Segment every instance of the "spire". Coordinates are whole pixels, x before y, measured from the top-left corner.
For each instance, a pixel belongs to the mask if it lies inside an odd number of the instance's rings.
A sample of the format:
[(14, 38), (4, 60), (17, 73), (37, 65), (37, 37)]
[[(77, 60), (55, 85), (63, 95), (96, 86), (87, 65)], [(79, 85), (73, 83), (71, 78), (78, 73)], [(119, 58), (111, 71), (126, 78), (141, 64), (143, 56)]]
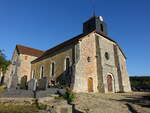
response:
[(95, 0), (92, 0), (92, 10), (93, 16), (96, 16), (95, 7)]

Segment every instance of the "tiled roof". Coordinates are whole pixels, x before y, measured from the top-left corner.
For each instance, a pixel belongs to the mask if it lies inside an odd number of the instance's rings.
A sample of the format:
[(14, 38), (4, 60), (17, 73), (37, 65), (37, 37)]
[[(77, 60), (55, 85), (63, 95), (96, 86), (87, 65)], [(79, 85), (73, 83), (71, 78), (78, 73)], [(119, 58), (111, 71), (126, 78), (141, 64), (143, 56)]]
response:
[[(50, 55), (52, 53), (56, 51), (61, 49), (69, 45), (71, 45), (71, 44), (75, 44), (76, 42), (78, 42), (79, 39), (87, 35), (87, 34), (81, 34), (71, 39), (70, 39), (52, 48), (48, 49), (47, 51), (45, 51), (43, 55), (32, 61), (31, 63), (37, 62), (48, 57), (48, 55)], [(89, 33), (88, 33), (89, 34)]]
[[(89, 33), (84, 34), (84, 33), (79, 35), (75, 37), (60, 44), (52, 48), (51, 48), (44, 52), (44, 54), (39, 57), (31, 62), (32, 63), (33, 63), (37, 62), (46, 58), (51, 54), (54, 52), (56, 52), (56, 51), (61, 49), (72, 44), (73, 44), (77, 43), (80, 39), (89, 34), (93, 32), (94, 32), (96, 31), (92, 31)], [(119, 48), (125, 58), (126, 58), (126, 57), (121, 49), (117, 43), (118, 42), (116, 42), (107, 36), (105, 36), (101, 34), (98, 33), (98, 34), (103, 36), (105, 38), (115, 43), (116, 43), (116, 44)]]
[(33, 56), (40, 57), (44, 52), (44, 51), (32, 48), (21, 45), (17, 44), (16, 47), (18, 53), (20, 54), (24, 54)]

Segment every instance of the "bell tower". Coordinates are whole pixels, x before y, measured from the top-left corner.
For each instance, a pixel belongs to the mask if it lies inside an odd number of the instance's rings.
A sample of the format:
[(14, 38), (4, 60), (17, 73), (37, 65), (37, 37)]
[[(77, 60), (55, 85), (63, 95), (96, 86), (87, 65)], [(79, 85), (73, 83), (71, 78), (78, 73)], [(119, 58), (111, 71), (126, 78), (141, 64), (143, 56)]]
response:
[(98, 16), (94, 16), (88, 20), (84, 23), (83, 24), (83, 33), (86, 33), (84, 34), (91, 32), (95, 30), (96, 32), (101, 34), (107, 36), (107, 26), (105, 22), (103, 20), (102, 16), (96, 17)]

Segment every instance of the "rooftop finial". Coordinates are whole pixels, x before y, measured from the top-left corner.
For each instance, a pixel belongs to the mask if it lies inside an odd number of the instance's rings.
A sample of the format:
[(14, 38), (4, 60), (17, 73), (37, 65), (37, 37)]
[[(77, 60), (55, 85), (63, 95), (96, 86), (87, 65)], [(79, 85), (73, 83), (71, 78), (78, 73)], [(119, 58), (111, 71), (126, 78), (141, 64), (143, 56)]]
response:
[(96, 16), (95, 9), (95, 0), (92, 0), (92, 11), (93, 9), (92, 13), (93, 11), (93, 16)]

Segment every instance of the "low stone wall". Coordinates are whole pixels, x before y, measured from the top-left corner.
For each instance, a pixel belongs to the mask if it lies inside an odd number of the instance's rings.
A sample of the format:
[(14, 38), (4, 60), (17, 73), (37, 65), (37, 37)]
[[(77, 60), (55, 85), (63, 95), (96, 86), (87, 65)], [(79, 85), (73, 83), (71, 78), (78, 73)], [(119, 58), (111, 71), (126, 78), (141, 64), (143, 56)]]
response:
[(72, 112), (73, 108), (72, 110), (72, 105), (69, 105), (66, 100), (62, 100), (64, 99), (60, 100), (54, 99), (54, 97), (45, 97), (43, 98), (39, 98), (38, 101), (39, 104), (45, 104), (49, 107), (47, 107), (47, 111), (50, 111), (50, 113), (72, 113), (73, 111)]
[(34, 96), (34, 95), (33, 91), (28, 90), (24, 90), (16, 89), (18, 90), (14, 89), (7, 89), (5, 92), (0, 94), (0, 98), (33, 98)]

